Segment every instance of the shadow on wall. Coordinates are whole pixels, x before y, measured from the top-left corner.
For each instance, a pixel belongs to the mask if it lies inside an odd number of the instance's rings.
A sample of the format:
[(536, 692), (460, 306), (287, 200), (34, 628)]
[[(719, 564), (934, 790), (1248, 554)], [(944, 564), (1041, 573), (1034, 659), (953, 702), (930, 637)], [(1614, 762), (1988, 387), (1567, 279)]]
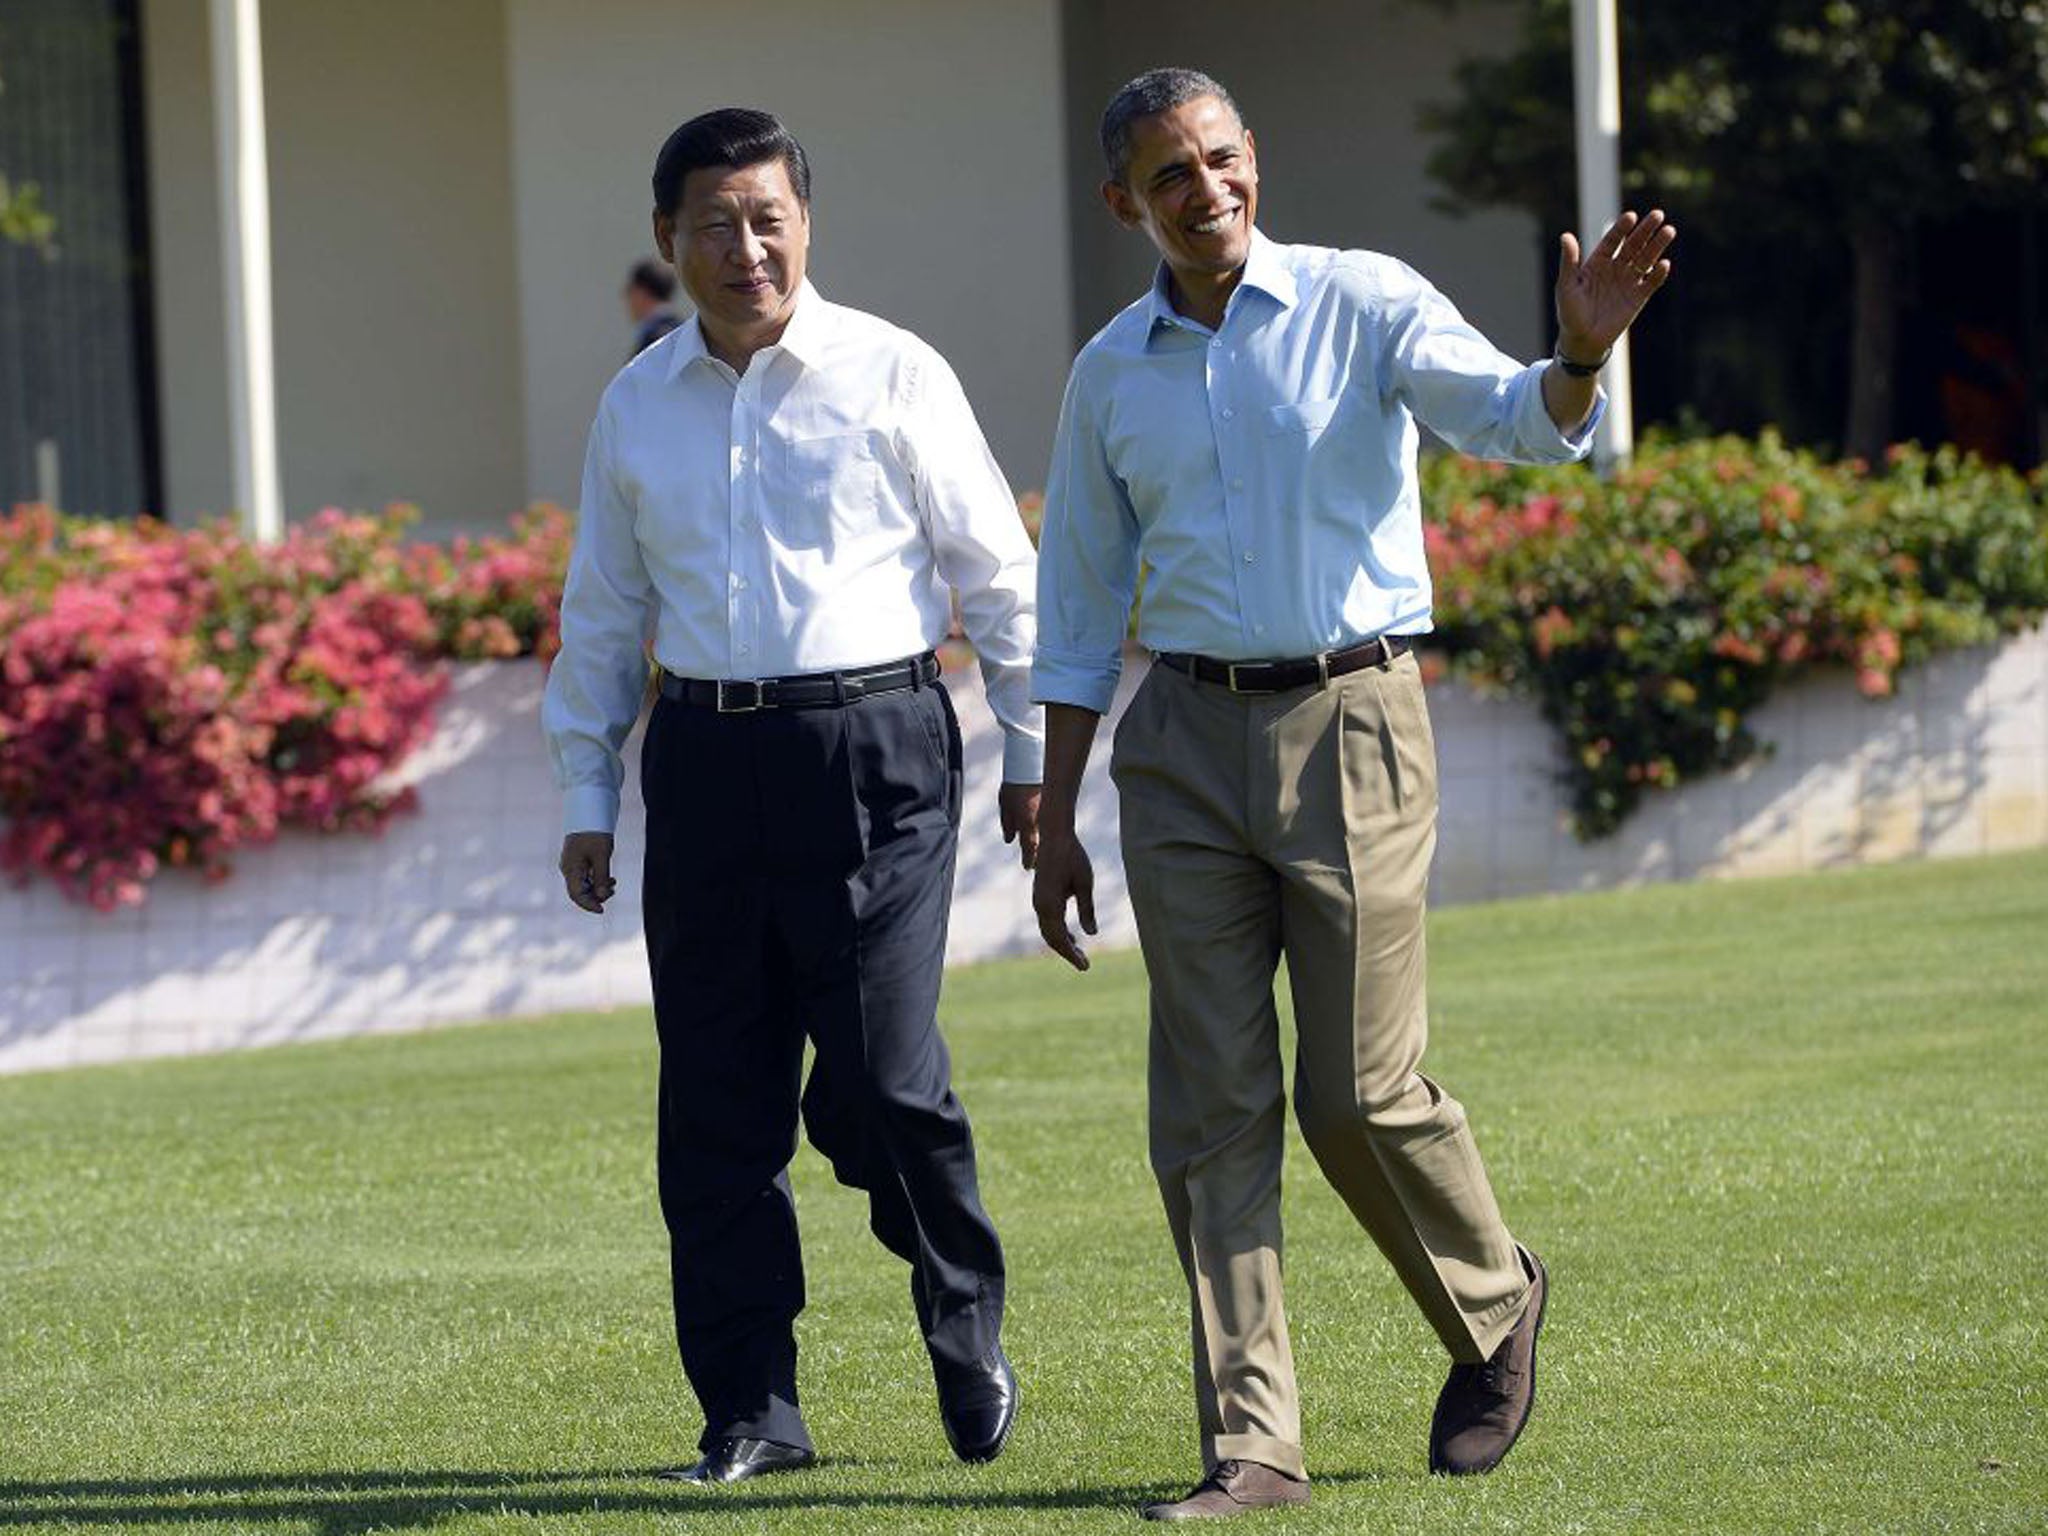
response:
[[(1062, 964), (1044, 950), (1031, 903), (1032, 876), (1022, 869), (1018, 847), (1001, 842), (997, 795), (1001, 780), (1003, 737), (985, 703), (977, 671), (948, 675), (965, 742), (966, 788), (948, 953), (949, 964), (1009, 956), (1044, 954), (1050, 964)], [(1098, 729), (1077, 810), (1077, 832), (1094, 865), (1094, 903), (1101, 932), (1092, 940), (1082, 935), (1084, 947), (1132, 947), (1137, 943), (1136, 927), (1126, 899), (1115, 792), (1108, 773), (1112, 733), (1151, 664), (1143, 651), (1129, 650), (1110, 711)]]
[[(293, 836), (245, 856), (235, 877), (217, 887), (180, 873), (157, 881), (144, 907), (105, 917), (63, 900), (48, 884), (0, 892), (0, 1071), (195, 1052), (517, 1014), (646, 1005), (649, 991), (638, 904), (644, 827), (637, 782), (638, 732), (630, 743), (616, 867), (621, 889), (601, 918), (570, 906), (557, 876), (560, 804), (536, 723), (543, 675), (533, 662), (460, 667), (433, 742), (406, 767), (424, 806), (379, 838)], [(1784, 692), (1754, 722), (1776, 751), (1737, 771), (1652, 797), (1615, 837), (1581, 845), (1567, 829), (1554, 737), (1531, 707), (1444, 684), (1432, 690), (1443, 794), (1433, 898), (1449, 902), (1704, 876), (1778, 873), (1915, 856), (1965, 854), (2048, 844), (2048, 626), (1996, 649), (1954, 653), (1903, 674), (1900, 697), (1871, 703), (1839, 676), (1820, 676)], [(1001, 739), (972, 670), (948, 676), (966, 741), (966, 795), (948, 957), (953, 962), (1042, 952), (1017, 850), (1001, 841), (997, 810)], [(1095, 749), (1081, 799), (1080, 830), (1094, 862), (1101, 948), (1133, 944), (1108, 764), (1111, 731), (1146, 670), (1134, 654)]]
[[(537, 725), (543, 673), (531, 662), (459, 667), (433, 739), (401, 775), (420, 792), (422, 812), (395, 820), (383, 837), (288, 835), (239, 859), (235, 875), (218, 886), (178, 871), (156, 880), (143, 907), (103, 916), (64, 899), (48, 884), (0, 894), (0, 1070), (18, 1070), (417, 1028), (439, 1023), (549, 1011), (646, 1005), (650, 993), (639, 912), (645, 822), (638, 784), (639, 729), (630, 738), (615, 867), (620, 889), (601, 917), (569, 904), (557, 873), (561, 808)], [(965, 736), (966, 800), (947, 957), (952, 964), (1039, 950), (1028, 877), (1000, 835), (997, 802), (1003, 743), (973, 671), (948, 677)], [(1080, 824), (1096, 857), (1104, 945), (1135, 943), (1123, 893), (1105, 737), (1089, 775)], [(1129, 667), (1118, 709), (1144, 668)]]
[[(403, 779), (419, 788), (423, 813), (396, 819), (382, 837), (289, 835), (240, 859), (234, 876), (217, 886), (180, 872), (156, 880), (143, 907), (101, 916), (68, 902), (46, 883), (7, 897), (13, 915), (0, 957), (10, 1001), (0, 1013), (0, 1064), (26, 1066), (207, 1050), (426, 1025), (447, 1020), (643, 1001), (647, 987), (638, 913), (640, 849), (636, 746), (627, 763), (632, 805), (622, 823), (619, 894), (602, 918), (580, 912), (564, 898), (558, 874), (559, 800), (538, 741), (539, 667), (532, 663), (460, 667), (433, 741), (406, 766)], [(39, 1052), (37, 1041), (61, 1035), (70, 1048)]]
[(1614, 837), (1579, 843), (1567, 826), (1555, 739), (1532, 710), (1507, 707), (1450, 685), (1433, 693), (1443, 790), (1442, 828), (1433, 889), (1436, 900), (1452, 902), (1700, 877), (1786, 873), (1911, 857), (1979, 853), (2048, 842), (2048, 631), (2038, 630), (1998, 648), (1943, 655), (1902, 675), (1899, 696), (1875, 702), (1858, 695), (1845, 674), (1821, 674), (1787, 689), (1759, 712), (1752, 726), (1770, 750), (1739, 769), (1651, 797)]

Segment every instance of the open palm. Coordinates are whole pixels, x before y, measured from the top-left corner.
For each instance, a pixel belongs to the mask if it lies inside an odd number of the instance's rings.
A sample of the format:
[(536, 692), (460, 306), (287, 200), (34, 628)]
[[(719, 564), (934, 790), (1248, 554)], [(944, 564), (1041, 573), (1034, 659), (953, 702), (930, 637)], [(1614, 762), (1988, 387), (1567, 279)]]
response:
[(1624, 212), (1582, 262), (1577, 237), (1568, 231), (1560, 237), (1561, 255), (1555, 302), (1561, 342), (1568, 355), (1587, 361), (1605, 354), (1671, 274), (1671, 263), (1665, 256), (1676, 237), (1676, 227), (1667, 222), (1662, 211), (1653, 209), (1646, 217)]

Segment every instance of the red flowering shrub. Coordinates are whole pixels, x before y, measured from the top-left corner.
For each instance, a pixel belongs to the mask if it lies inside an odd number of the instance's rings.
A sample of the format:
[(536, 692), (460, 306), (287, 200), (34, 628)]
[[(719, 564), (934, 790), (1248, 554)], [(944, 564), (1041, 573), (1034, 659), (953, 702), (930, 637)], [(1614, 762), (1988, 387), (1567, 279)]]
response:
[(401, 542), (409, 511), (370, 518), (325, 512), (272, 548), (253, 545), (223, 524), (192, 530), (74, 520), (31, 506), (0, 520), (0, 866), (22, 881), (41, 869), (70, 894), (104, 909), (141, 901), (146, 881), (165, 863), (224, 877), (234, 848), (271, 838), (280, 826), (375, 832), (412, 803), (411, 792), (388, 789), (387, 774), (428, 736), (445, 682), (438, 659), (554, 652), (569, 533), (567, 515), (543, 508), (518, 521), (513, 536), (442, 548)]
[(1989, 642), (2048, 610), (2048, 483), (1941, 451), (1895, 448), (1883, 470), (1823, 463), (1767, 436), (1755, 443), (1732, 439), (1650, 445), (1607, 483), (1582, 466), (1530, 469), (1444, 457), (1425, 464), (1426, 537), (1436, 588), (1437, 642), (1461, 673), (1533, 698), (1563, 735), (1576, 824), (1583, 836), (1612, 831), (1645, 792), (1741, 762), (1760, 747), (1746, 722), (1782, 679), (1821, 663), (1848, 666), (1866, 695), (1889, 695), (1900, 668), (1940, 648)]

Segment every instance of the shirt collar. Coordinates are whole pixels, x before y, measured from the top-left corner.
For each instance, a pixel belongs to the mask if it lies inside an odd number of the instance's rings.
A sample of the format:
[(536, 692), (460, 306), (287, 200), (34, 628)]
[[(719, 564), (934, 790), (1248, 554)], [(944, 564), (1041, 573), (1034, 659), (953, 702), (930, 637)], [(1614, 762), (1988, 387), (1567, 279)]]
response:
[[(825, 312), (830, 307), (806, 277), (801, 286), (791, 315), (777, 346), (806, 368), (818, 367), (824, 356), (829, 320)], [(668, 374), (670, 381), (678, 379), (691, 364), (711, 359), (698, 316), (693, 313), (688, 321), (677, 329)]]
[[(1296, 282), (1281, 253), (1281, 248), (1254, 226), (1239, 287), (1254, 289), (1271, 297), (1283, 308), (1291, 307), (1299, 296)], [(1148, 336), (1161, 325), (1185, 326), (1187, 322), (1173, 307), (1170, 294), (1170, 272), (1164, 262), (1157, 267), (1147, 303)]]

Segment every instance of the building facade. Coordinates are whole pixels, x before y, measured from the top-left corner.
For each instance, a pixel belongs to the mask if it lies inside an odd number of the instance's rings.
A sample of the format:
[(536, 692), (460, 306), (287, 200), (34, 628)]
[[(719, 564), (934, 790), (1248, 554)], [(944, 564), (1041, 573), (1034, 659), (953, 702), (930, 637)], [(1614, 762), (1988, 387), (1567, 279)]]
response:
[[(1526, 357), (1548, 344), (1539, 234), (1525, 218), (1495, 211), (1459, 219), (1432, 209), (1416, 110), (1447, 91), (1455, 62), (1496, 43), (1484, 7), (1447, 11), (1410, 0), (1283, 0), (1255, 18), (1219, 0), (788, 0), (768, 14), (673, 0), (261, 0), (260, 36), (279, 469), (285, 515), (415, 501), (430, 532), (492, 528), (532, 499), (573, 503), (591, 408), (631, 340), (619, 297), (627, 267), (651, 249), (647, 176), (657, 144), (679, 120), (718, 104), (762, 105), (785, 117), (813, 156), (814, 279), (826, 294), (905, 324), (941, 348), (962, 376), (995, 451), (1019, 491), (1042, 485), (1065, 371), (1075, 347), (1150, 278), (1149, 248), (1114, 227), (1099, 202), (1094, 124), (1111, 89), (1144, 67), (1179, 62), (1207, 69), (1234, 90), (1261, 147), (1263, 227), (1277, 238), (1372, 246), (1428, 271), (1502, 347)], [(0, 245), (0, 505), (50, 494), (78, 513), (191, 517), (234, 509), (228, 319), (212, 0), (0, 0), (0, 174), (40, 182), (57, 227), (54, 253)]]

